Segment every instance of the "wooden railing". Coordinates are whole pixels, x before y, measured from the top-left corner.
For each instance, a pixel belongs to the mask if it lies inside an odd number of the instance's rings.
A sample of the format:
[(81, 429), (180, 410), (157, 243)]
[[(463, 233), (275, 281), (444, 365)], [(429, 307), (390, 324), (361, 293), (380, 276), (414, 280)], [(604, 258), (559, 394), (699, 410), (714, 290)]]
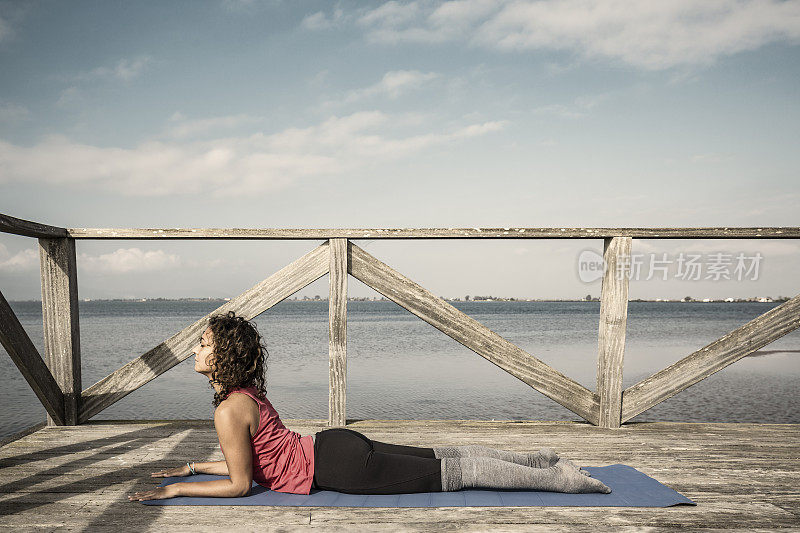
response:
[[(606, 428), (618, 428), (621, 424), (754, 351), (800, 327), (800, 294), (660, 371), (623, 391), (622, 380), (627, 314), (629, 277), (616, 275), (619, 266), (628, 265), (633, 238), (773, 239), (800, 239), (800, 227), (744, 228), (499, 228), (484, 229), (133, 229), (57, 228), (0, 214), (0, 231), (39, 239), (45, 355), (43, 360), (0, 291), (0, 341), (47, 411), (49, 425), (73, 425), (82, 423), (192, 355), (191, 351), (211, 315), (232, 310), (250, 320), (324, 275), (329, 273), (329, 426), (341, 426), (346, 424), (346, 356), (347, 282), (349, 274), (517, 378), (593, 424)], [(606, 269), (602, 280), (596, 392), (564, 375), (353, 244), (350, 239), (479, 239), (603, 238)], [(89, 387), (82, 390), (75, 239), (325, 239), (319, 246)]]

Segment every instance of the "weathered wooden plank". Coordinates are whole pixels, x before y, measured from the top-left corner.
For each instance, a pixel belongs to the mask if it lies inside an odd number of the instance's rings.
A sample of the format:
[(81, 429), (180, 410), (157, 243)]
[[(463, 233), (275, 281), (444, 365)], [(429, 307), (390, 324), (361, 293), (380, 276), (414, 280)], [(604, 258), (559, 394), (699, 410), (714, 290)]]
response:
[(800, 327), (800, 295), (788, 300), (677, 362), (630, 387), (623, 392), (622, 413), (622, 422), (626, 421), (641, 413), (764, 346)]
[[(338, 524), (342, 526), (350, 524), (366, 529), (371, 529), (373, 525), (390, 523), (425, 526), (428, 531), (448, 526), (457, 531), (476, 525), (508, 524), (523, 527), (532, 524), (555, 524), (597, 530), (599, 524), (612, 524), (615, 532), (619, 526), (637, 526), (646, 531), (651, 531), (656, 527), (695, 528), (700, 527), (756, 527), (768, 523), (776, 527), (787, 527), (796, 519), (793, 515), (769, 503), (744, 503), (734, 506), (724, 502), (702, 502), (704, 512), (700, 513), (692, 506), (665, 508), (565, 507), (457, 507), (427, 508), (312, 508), (311, 524), (332, 526)], [(484, 526), (473, 530), (484, 531), (488, 529)]]
[(337, 239), (329, 240), (330, 261), (329, 266), (329, 416), (328, 425), (333, 426), (344, 426), (346, 422), (346, 378), (347, 372), (346, 347), (348, 252), (346, 239)]
[(58, 425), (64, 425), (64, 398), (61, 389), (46, 365), (5, 298), (0, 291), (0, 342), (46, 410), (51, 419)]
[(218, 529), (220, 524), (242, 531), (327, 531), (426, 532), (433, 531), (513, 533), (526, 532), (560, 533), (564, 532), (606, 530), (600, 524), (614, 524), (607, 529), (623, 533), (700, 531), (709, 533), (723, 531), (756, 533), (780, 530), (796, 531), (791, 515), (768, 503), (727, 505), (721, 502), (709, 505), (707, 512), (699, 513), (693, 508), (663, 508), (565, 507), (476, 507), (398, 508), (297, 507), (257, 508), (230, 506), (203, 507), (202, 512), (191, 506), (149, 506), (127, 503), (106, 504), (89, 502), (78, 508), (61, 503), (46, 505), (41, 511), (15, 512), (9, 516), (8, 525), (17, 531), (38, 517), (43, 521), (34, 531), (42, 531), (41, 527), (86, 531), (119, 529), (119, 524), (136, 524), (141, 531), (201, 531)]
[[(14, 532), (30, 530), (39, 533), (43, 531), (140, 531), (147, 532), (170, 531), (178, 532), (229, 531), (293, 531), (308, 527), (310, 514), (307, 507), (259, 507), (219, 506), (207, 507), (198, 512), (197, 506), (148, 506), (138, 502), (128, 502), (126, 495), (135, 490), (126, 491), (115, 488), (116, 501), (104, 497), (97, 500), (78, 503), (60, 500), (47, 504), (24, 500), (19, 503), (8, 504), (7, 514), (0, 526)], [(142, 485), (134, 489), (147, 490), (148, 486)]]
[(800, 227), (709, 227), (687, 228), (532, 228), (509, 227), (505, 228), (288, 228), (71, 228), (67, 230), (70, 237), (81, 239), (313, 239), (397, 239), (420, 238), (488, 239), (547, 238), (599, 238), (625, 237), (657, 239), (707, 238), (712, 239), (775, 238), (800, 238)]
[(30, 434), (38, 431), (47, 426), (46, 419), (40, 422), (26, 428), (13, 434), (7, 436), (0, 439), (0, 451), (5, 446), (9, 445), (13, 445), (14, 441), (18, 440)]
[(0, 213), (0, 232), (38, 238), (65, 238), (69, 236), (67, 229), (43, 224), (13, 217)]
[[(63, 394), (64, 413), (62, 423), (66, 425), (74, 425), (78, 423), (78, 412), (80, 408), (81, 371), (76, 252), (74, 239), (66, 238), (39, 238), (43, 325), (46, 363)], [(52, 425), (58, 423), (48, 413), (47, 424)]]
[(349, 258), (348, 266), (350, 274), (412, 313), (517, 378), (594, 424), (598, 423), (599, 400), (596, 394), (549, 366), (427, 290), (375, 258), (359, 247), (350, 242), (348, 246)]
[[(464, 421), (364, 420), (349, 424), (374, 440), (409, 445), (457, 445), (471, 443), (518, 451), (530, 451), (544, 445), (584, 466), (627, 463), (699, 503), (696, 507), (649, 508), (613, 507), (469, 507), (407, 508), (265, 507), (244, 512), (242, 507), (224, 505), (209, 507), (180, 506), (152, 507), (126, 501), (126, 495), (159, 483), (148, 476), (151, 471), (192, 459), (220, 457), (218, 449), (210, 444), (217, 438), (211, 421), (150, 422), (146, 421), (93, 421), (77, 427), (48, 427), (23, 438), (17, 446), (0, 447), (0, 456), (14, 464), (1, 466), (9, 479), (0, 480), (0, 512), (4, 529), (49, 528), (103, 530), (134, 522), (142, 531), (168, 528), (211, 529), (223, 523), (235, 529), (260, 530), (266, 524), (286, 531), (303, 524), (322, 529), (409, 531), (451, 530), (455, 531), (594, 530), (599, 522), (623, 531), (750, 530), (796, 529), (799, 503), (795, 482), (799, 469), (796, 461), (800, 431), (799, 424), (637, 423), (613, 431), (584, 423), (527, 421)], [(283, 419), (286, 426), (303, 434), (325, 429), (327, 420)], [(28, 449), (62, 450), (61, 457), (42, 452), (28, 453)]]
[(600, 404), (599, 425), (605, 428), (619, 428), (621, 418), (623, 365), (628, 303), (628, 292), (630, 269), (631, 237), (617, 237), (604, 239), (604, 262), (606, 266), (602, 282), (598, 347), (597, 390)]
[(251, 319), (326, 274), (329, 266), (328, 243), (326, 242), (316, 248), (174, 335), (146, 353), (135, 359), (83, 391), (82, 404), (79, 419), (82, 423), (109, 406), (191, 356), (191, 350), (207, 325), (210, 316), (234, 311), (240, 316)]

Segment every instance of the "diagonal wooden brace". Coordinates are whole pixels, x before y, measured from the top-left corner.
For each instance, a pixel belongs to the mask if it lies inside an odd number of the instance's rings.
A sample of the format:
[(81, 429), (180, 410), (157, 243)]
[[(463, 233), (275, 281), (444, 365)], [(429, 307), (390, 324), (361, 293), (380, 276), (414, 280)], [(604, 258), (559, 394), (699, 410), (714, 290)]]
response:
[(800, 294), (777, 306), (677, 362), (623, 391), (622, 410), (622, 422), (630, 419), (764, 346), (800, 327)]
[(64, 425), (64, 396), (58, 384), (5, 298), (0, 291), (0, 342), (3, 346), (47, 412), (56, 424)]
[(79, 422), (83, 422), (191, 356), (191, 350), (207, 325), (208, 318), (215, 314), (233, 311), (249, 320), (326, 274), (329, 267), (328, 241), (313, 250), (174, 335), (146, 353), (135, 359), (83, 391)]
[(353, 276), (420, 318), (499, 367), (593, 424), (597, 424), (599, 419), (599, 398), (595, 393), (557, 371), (419, 285), (391, 268), (352, 243), (348, 241), (348, 271)]

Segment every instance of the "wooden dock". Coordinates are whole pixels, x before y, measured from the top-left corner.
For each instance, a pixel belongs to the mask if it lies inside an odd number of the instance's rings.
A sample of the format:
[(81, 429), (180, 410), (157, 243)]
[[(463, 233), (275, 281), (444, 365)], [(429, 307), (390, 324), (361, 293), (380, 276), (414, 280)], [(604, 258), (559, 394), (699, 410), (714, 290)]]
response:
[[(646, 530), (709, 529), (754, 530), (800, 529), (800, 466), (800, 424), (628, 423), (615, 430), (581, 422), (352, 420), (347, 426), (379, 441), (419, 446), (478, 444), (516, 451), (534, 451), (545, 445), (585, 466), (601, 466), (618, 463), (631, 465), (695, 501), (698, 505), (666, 508), (552, 507), (343, 508), (308, 507), (148, 506), (127, 500), (127, 495), (161, 482), (149, 476), (152, 471), (191, 460), (222, 460), (212, 421), (93, 421), (75, 426), (47, 426), (0, 447), (0, 529), (48, 531), (224, 531), (320, 529), (346, 531), (414, 531), (418, 530), (499, 531)], [(304, 435), (325, 429), (325, 420), (284, 420), (286, 426)]]
[[(622, 388), (632, 239), (800, 239), (800, 227), (704, 228), (228, 228), (61, 228), (0, 214), (0, 232), (36, 238), (39, 243), (45, 352), (41, 355), (0, 291), (0, 342), (47, 412), (47, 425), (0, 447), (0, 529), (22, 530), (205, 531), (318, 529), (348, 531), (479, 530), (628, 530), (800, 530), (800, 490), (797, 486), (800, 424), (626, 423), (641, 413), (800, 327), (800, 294), (626, 389)], [(351, 420), (345, 425), (379, 441), (420, 446), (478, 444), (515, 451), (535, 451), (546, 445), (581, 465), (598, 466), (624, 462), (695, 500), (699, 505), (667, 508), (561, 507), (340, 508), (308, 507), (151, 506), (129, 501), (126, 496), (159, 483), (149, 473), (189, 461), (222, 460), (212, 421), (94, 421), (94, 416), (189, 357), (211, 315), (231, 312), (250, 320), (326, 274), (329, 279), (329, 411), (328, 420), (284, 420), (288, 427), (304, 435), (346, 423), (347, 286), (350, 275), (580, 417), (584, 422)], [(596, 387), (592, 391), (550, 366), (359, 247), (353, 240), (369, 239), (600, 239), (603, 245)], [(76, 239), (325, 240), (307, 253), (87, 388), (82, 387)]]

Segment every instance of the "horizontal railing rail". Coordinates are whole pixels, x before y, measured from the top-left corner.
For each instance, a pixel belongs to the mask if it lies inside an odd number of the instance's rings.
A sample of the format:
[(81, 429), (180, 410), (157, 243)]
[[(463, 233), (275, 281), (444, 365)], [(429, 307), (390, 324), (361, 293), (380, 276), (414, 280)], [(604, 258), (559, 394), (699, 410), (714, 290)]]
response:
[(132, 239), (137, 240), (160, 239), (216, 239), (249, 240), (253, 239), (302, 240), (342, 238), (347, 239), (450, 239), (513, 239), (584, 238), (591, 239), (621, 237), (652, 239), (790, 239), (800, 238), (800, 227), (687, 227), (665, 228), (436, 228), (362, 228), (355, 229), (335, 228), (265, 228), (261, 229), (253, 228), (61, 228), (28, 221), (0, 214), (0, 232), (36, 237), (66, 237), (76, 239)]
[[(360, 281), (523, 382), (593, 424), (612, 429), (779, 338), (800, 327), (800, 294), (660, 371), (623, 391), (622, 385), (629, 279), (615, 274), (630, 264), (632, 238), (686, 238), (697, 239), (800, 238), (800, 227), (734, 228), (446, 228), (372, 229), (68, 229), (40, 224), (0, 214), (0, 232), (35, 237), (39, 240), (45, 353), (42, 359), (0, 291), (0, 341), (48, 413), (48, 424), (75, 425), (87, 420), (191, 356), (191, 350), (211, 315), (232, 310), (249, 320), (329, 273), (329, 426), (341, 426), (346, 424), (346, 338), (348, 274)], [(553, 368), (352, 243), (352, 239), (487, 238), (603, 238), (603, 257), (606, 266), (601, 285), (596, 391), (592, 391)], [(324, 239), (322, 244), (89, 387), (81, 390), (80, 346), (75, 239), (190, 239)]]

